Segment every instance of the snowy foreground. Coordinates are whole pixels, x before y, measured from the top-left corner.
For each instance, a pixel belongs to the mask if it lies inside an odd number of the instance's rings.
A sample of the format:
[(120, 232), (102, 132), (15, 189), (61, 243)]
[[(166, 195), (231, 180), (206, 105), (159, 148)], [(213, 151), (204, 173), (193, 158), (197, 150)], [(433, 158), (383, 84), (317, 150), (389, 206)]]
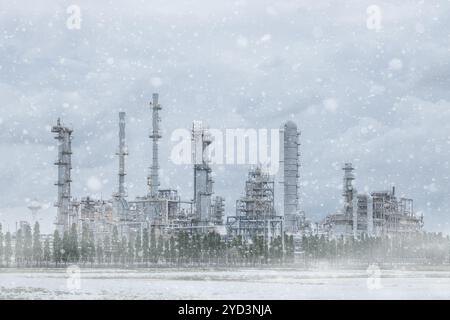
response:
[(418, 271), (396, 270), (324, 270), (316, 271), (285, 269), (196, 270), (165, 269), (139, 270), (91, 269), (79, 269), (75, 267), (69, 270), (63, 269), (48, 270), (0, 269), (0, 299), (7, 299), (450, 299), (450, 271)]

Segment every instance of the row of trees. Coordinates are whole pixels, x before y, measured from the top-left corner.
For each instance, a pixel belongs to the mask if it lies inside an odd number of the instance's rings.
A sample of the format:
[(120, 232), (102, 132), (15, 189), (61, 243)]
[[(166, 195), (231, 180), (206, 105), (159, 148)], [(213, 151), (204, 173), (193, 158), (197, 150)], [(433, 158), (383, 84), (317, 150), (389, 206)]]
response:
[(329, 240), (322, 236), (316, 236), (303, 237), (301, 245), (304, 253), (304, 259), (309, 262), (324, 260), (339, 262), (345, 261), (366, 262), (405, 262), (418, 263), (416, 262), (439, 264), (449, 261), (450, 247), (450, 238), (442, 236), (442, 233), (416, 233), (414, 234), (379, 237), (374, 237), (362, 236), (361, 239), (356, 240), (352, 238), (341, 238)]
[[(168, 237), (156, 233), (156, 228), (146, 229), (130, 238), (120, 237), (117, 228), (113, 229), (111, 237), (107, 235), (97, 241), (87, 227), (83, 227), (80, 238), (75, 224), (61, 236), (56, 230), (51, 241), (48, 237), (42, 240), (38, 222), (32, 228), (26, 225), (19, 229), (14, 236), (9, 232), (3, 233), (0, 223), (0, 266), (54, 266), (78, 263), (96, 265), (135, 266), (150, 266), (158, 264), (181, 266), (192, 265), (252, 265), (289, 263), (294, 261), (294, 240), (292, 236), (284, 236), (284, 251), (281, 237), (273, 238), (269, 243), (262, 237), (255, 237), (249, 242), (238, 236), (226, 242), (219, 234), (212, 232), (207, 234), (178, 232)], [(348, 262), (416, 262), (437, 264), (449, 261), (450, 247), (450, 239), (439, 233), (417, 233), (411, 235), (383, 237), (363, 237), (357, 240), (350, 238), (327, 239), (323, 236), (304, 236), (296, 250), (303, 253), (303, 261), (309, 263), (325, 260), (337, 263)]]
[(39, 225), (36, 221), (32, 232), (30, 225), (26, 225), (18, 230), (15, 235), (14, 244), (13, 248), (12, 234), (9, 231), (4, 234), (2, 229), (2, 225), (0, 223), (0, 265), (4, 265), (9, 266), (12, 262), (13, 257), (16, 265), (30, 265), (36, 262), (46, 261), (50, 261), (52, 256), (51, 252), (49, 239), (45, 240), (42, 244)]
[(204, 234), (196, 233), (178, 232), (171, 236), (165, 237), (161, 234), (157, 235), (155, 228), (146, 229), (129, 238), (119, 236), (118, 229), (114, 227), (111, 236), (106, 235), (101, 239), (96, 240), (92, 232), (84, 225), (80, 237), (75, 224), (67, 231), (60, 235), (58, 231), (54, 232), (52, 242), (47, 237), (42, 244), (38, 223), (36, 223), (33, 230), (27, 225), (16, 231), (14, 249), (12, 245), (12, 235), (8, 231), (4, 238), (0, 228), (0, 265), (10, 266), (13, 262), (17, 266), (47, 266), (74, 263), (97, 265), (126, 265), (149, 266), (158, 264), (184, 266), (189, 265), (249, 265), (294, 262), (294, 246), (293, 237), (285, 236), (283, 249), (283, 239), (279, 237), (272, 239), (269, 244), (263, 237), (255, 237), (250, 241), (246, 241), (240, 236), (236, 237), (230, 241), (224, 241), (220, 235), (214, 232)]

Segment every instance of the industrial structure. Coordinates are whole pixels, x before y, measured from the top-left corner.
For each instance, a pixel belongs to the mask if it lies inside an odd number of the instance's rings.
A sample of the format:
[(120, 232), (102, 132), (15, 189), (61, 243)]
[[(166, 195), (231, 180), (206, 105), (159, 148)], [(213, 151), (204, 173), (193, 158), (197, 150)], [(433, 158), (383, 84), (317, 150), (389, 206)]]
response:
[(207, 223), (211, 217), (211, 205), (212, 187), (213, 183), (211, 175), (211, 169), (209, 165), (209, 160), (207, 157), (206, 148), (211, 144), (212, 140), (207, 128), (206, 129), (201, 121), (194, 121), (192, 129), (192, 159), (194, 167), (194, 202), (196, 215), (195, 220), (201, 224)]
[(229, 237), (240, 236), (244, 239), (251, 240), (257, 236), (262, 236), (269, 242), (274, 237), (283, 235), (283, 217), (276, 214), (275, 208), (274, 179), (268, 174), (263, 172), (261, 168), (257, 167), (256, 169), (252, 170), (248, 173), (248, 178), (245, 184), (245, 193), (243, 197), (236, 201), (236, 215), (227, 217), (227, 229)]
[(284, 123), (280, 129), (280, 169), (278, 177), (279, 191), (280, 193), (279, 198), (281, 203), (278, 207), (283, 214), (285, 223), (285, 231), (292, 234), (297, 234), (306, 228), (306, 222), (304, 212), (300, 210), (299, 203), (299, 173), (300, 163), (299, 140), (300, 132), (294, 122), (290, 121)]
[(72, 153), (71, 146), (72, 134), (73, 130), (71, 128), (63, 126), (59, 118), (58, 118), (56, 126), (52, 127), (51, 131), (56, 134), (55, 138), (58, 143), (58, 158), (55, 164), (58, 168), (58, 179), (55, 184), (58, 188), (58, 194), (57, 201), (55, 205), (57, 208), (57, 219), (56, 223), (57, 228), (61, 233), (67, 230), (67, 228), (71, 223), (73, 209), (71, 199), (71, 171), (72, 167), (71, 160)]
[(125, 112), (119, 112), (119, 145), (117, 154), (119, 158), (119, 165), (118, 176), (119, 180), (117, 193), (114, 196), (119, 199), (127, 198), (127, 194), (125, 190), (125, 158), (128, 154), (127, 149), (125, 142), (125, 123), (126, 125), (125, 116), (126, 116)]
[(33, 199), (28, 206), (28, 208), (31, 212), (32, 216), (32, 221), (33, 223), (37, 221), (37, 215), (38, 211), (42, 209), (42, 205), (35, 199)]
[(376, 191), (369, 194), (358, 194), (353, 185), (355, 177), (353, 173), (354, 169), (351, 163), (345, 163), (343, 169), (344, 173), (343, 184), (343, 207), (341, 211), (327, 216), (322, 223), (323, 230), (329, 238), (346, 237), (360, 238), (364, 236), (373, 237), (377, 237), (396, 234), (410, 234), (420, 231), (423, 226), (423, 216), (417, 216), (413, 209), (413, 200), (406, 198), (397, 198), (395, 194), (395, 186), (391, 190), (381, 191)]
[[(56, 183), (58, 190), (56, 227), (62, 233), (67, 231), (74, 222), (80, 231), (86, 225), (96, 238), (103, 238), (112, 234), (114, 228), (118, 229), (119, 234), (128, 238), (142, 234), (143, 229), (155, 228), (159, 234), (168, 235), (181, 230), (191, 233), (217, 231), (228, 239), (238, 236), (250, 241), (256, 237), (264, 237), (268, 244), (272, 238), (285, 235), (292, 235), (296, 244), (301, 242), (302, 236), (320, 233), (329, 238), (346, 237), (378, 236), (411, 233), (420, 231), (424, 221), (414, 213), (412, 199), (396, 198), (395, 189), (367, 194), (358, 194), (353, 185), (354, 178), (352, 163), (346, 163), (344, 167), (343, 193), (344, 203), (342, 210), (328, 216), (319, 224), (314, 224), (307, 220), (300, 206), (299, 195), (300, 141), (300, 132), (294, 122), (290, 121), (283, 124), (280, 129), (279, 159), (279, 172), (273, 176), (266, 173), (259, 165), (249, 171), (243, 196), (236, 201), (236, 214), (227, 216), (224, 225), (225, 207), (225, 198), (214, 195), (211, 163), (207, 151), (213, 142), (208, 127), (201, 121), (193, 121), (191, 136), (191, 151), (193, 170), (193, 194), (191, 199), (183, 200), (176, 189), (161, 188), (159, 173), (159, 144), (162, 138), (160, 127), (161, 120), (160, 113), (162, 109), (158, 94), (154, 93), (150, 105), (152, 116), (152, 125), (150, 134), (152, 155), (147, 178), (147, 193), (134, 199), (128, 199), (125, 180), (128, 151), (126, 144), (126, 112), (119, 112), (118, 155), (118, 186), (111, 198), (106, 200), (84, 197), (79, 200), (71, 196), (72, 151), (71, 146), (73, 129), (63, 125), (60, 118), (52, 129), (58, 142), (58, 158), (55, 163), (58, 168), (58, 179)], [(30, 205), (30, 210), (37, 211), (38, 207)], [(221, 233), (225, 226), (226, 234)]]
[(195, 122), (192, 131), (192, 139), (193, 155), (195, 159), (194, 166), (194, 195), (193, 200), (182, 200), (176, 189), (160, 189), (159, 174), (158, 144), (161, 137), (159, 125), (161, 121), (159, 113), (162, 109), (158, 100), (158, 94), (153, 94), (152, 100), (150, 104), (152, 112), (152, 128), (150, 136), (152, 143), (152, 161), (147, 179), (148, 191), (146, 195), (137, 197), (133, 200), (128, 200), (125, 185), (125, 157), (129, 154), (126, 145), (125, 132), (126, 116), (125, 112), (119, 112), (119, 141), (117, 154), (118, 158), (118, 188), (110, 200), (102, 200), (85, 197), (78, 200), (72, 197), (70, 191), (71, 149), (72, 129), (63, 126), (59, 118), (56, 126), (51, 131), (57, 134), (59, 148), (57, 165), (58, 169), (58, 193), (56, 226), (61, 233), (68, 230), (73, 223), (77, 224), (79, 232), (85, 224), (96, 238), (103, 238), (111, 234), (114, 228), (118, 229), (119, 234), (128, 238), (141, 234), (144, 228), (156, 228), (160, 234), (169, 234), (178, 230), (183, 230), (189, 232), (205, 232), (214, 230), (219, 226), (223, 225), (224, 207), (224, 198), (216, 195), (212, 202), (213, 188), (213, 183), (210, 166), (204, 157), (205, 149), (209, 144), (210, 140), (208, 132), (201, 123)]
[(310, 233), (311, 227), (299, 205), (299, 173), (300, 163), (299, 140), (300, 132), (294, 122), (288, 121), (282, 125), (279, 131), (280, 135), (279, 152), (279, 173), (273, 178), (259, 167), (249, 172), (245, 187), (245, 195), (236, 202), (236, 215), (227, 217), (227, 226), (229, 237), (239, 235), (246, 239), (251, 239), (256, 236), (263, 236), (267, 238), (284, 234), (294, 235), (299, 240), (302, 235)]
[(152, 114), (153, 112), (152, 121), (152, 134), (149, 136), (152, 140), (152, 164), (150, 170), (150, 176), (148, 177), (149, 195), (151, 198), (155, 199), (158, 197), (159, 179), (159, 168), (158, 153), (159, 155), (158, 146), (158, 142), (162, 137), (159, 130), (159, 122), (162, 120), (159, 116), (159, 112), (162, 108), (158, 102), (158, 94), (154, 93), (152, 97), (154, 99), (150, 104), (152, 108)]

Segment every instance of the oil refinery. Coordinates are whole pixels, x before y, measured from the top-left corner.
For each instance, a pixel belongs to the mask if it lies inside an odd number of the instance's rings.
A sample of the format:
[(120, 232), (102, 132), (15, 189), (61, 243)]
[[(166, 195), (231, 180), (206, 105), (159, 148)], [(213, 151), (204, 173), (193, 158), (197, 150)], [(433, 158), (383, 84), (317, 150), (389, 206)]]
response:
[(142, 233), (143, 229), (154, 228), (159, 235), (166, 236), (181, 230), (189, 233), (217, 231), (225, 240), (238, 236), (250, 241), (257, 236), (262, 236), (269, 241), (273, 238), (287, 234), (299, 239), (304, 235), (321, 234), (328, 238), (347, 237), (360, 238), (364, 236), (375, 237), (399, 233), (403, 234), (418, 232), (423, 228), (423, 218), (415, 214), (412, 199), (397, 198), (394, 188), (387, 191), (378, 191), (367, 194), (359, 194), (353, 186), (354, 169), (351, 163), (344, 164), (343, 194), (344, 204), (340, 211), (326, 216), (319, 224), (311, 223), (300, 206), (299, 192), (300, 144), (300, 132), (294, 122), (288, 121), (280, 127), (279, 172), (272, 176), (259, 166), (251, 169), (243, 186), (243, 196), (236, 201), (235, 215), (225, 216), (225, 198), (215, 193), (213, 177), (207, 150), (213, 141), (207, 127), (203, 122), (195, 121), (192, 126), (191, 136), (193, 175), (193, 199), (183, 198), (176, 189), (160, 189), (159, 143), (163, 139), (160, 129), (162, 107), (159, 102), (159, 96), (155, 92), (150, 103), (152, 122), (150, 138), (152, 146), (152, 160), (147, 178), (147, 194), (129, 200), (125, 186), (127, 148), (126, 143), (126, 115), (124, 111), (119, 114), (117, 190), (108, 201), (85, 197), (78, 199), (71, 194), (72, 149), (71, 145), (73, 129), (64, 125), (59, 118), (51, 130), (58, 142), (58, 157), (55, 163), (58, 169), (57, 190), (57, 214), (55, 225), (61, 234), (75, 224), (80, 232), (86, 225), (96, 239), (102, 239), (116, 227), (122, 237), (130, 238)]

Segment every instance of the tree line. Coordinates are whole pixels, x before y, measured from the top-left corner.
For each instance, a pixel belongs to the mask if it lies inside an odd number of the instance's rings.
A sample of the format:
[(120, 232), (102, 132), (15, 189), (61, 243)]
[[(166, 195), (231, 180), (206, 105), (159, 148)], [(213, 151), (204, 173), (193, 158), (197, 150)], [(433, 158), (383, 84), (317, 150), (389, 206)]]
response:
[(62, 266), (74, 263), (95, 266), (151, 266), (158, 265), (179, 266), (224, 265), (257, 265), (290, 263), (294, 261), (294, 241), (292, 236), (288, 236), (272, 238), (269, 242), (263, 237), (255, 237), (251, 240), (247, 241), (240, 236), (226, 240), (214, 231), (206, 234), (180, 231), (169, 236), (157, 235), (156, 228), (144, 229), (133, 237), (128, 238), (124, 236), (120, 237), (117, 227), (113, 228), (111, 236), (107, 234), (102, 238), (95, 239), (93, 232), (84, 225), (81, 231), (81, 238), (75, 224), (62, 235), (55, 229), (51, 243), (48, 237), (42, 242), (38, 223), (36, 221), (33, 230), (26, 224), (15, 233), (14, 247), (10, 231), (3, 235), (0, 223), (0, 265), (7, 266)]
[(22, 265), (34, 265), (38, 262), (46, 261), (50, 261), (52, 256), (50, 249), (50, 243), (48, 238), (42, 244), (39, 225), (36, 221), (36, 223), (32, 231), (29, 225), (24, 226), (17, 231), (15, 236), (14, 247), (13, 246), (13, 237), (9, 231), (3, 234), (2, 227), (0, 223), (0, 266), (9, 266), (13, 264), (17, 266)]
[(61, 235), (55, 230), (52, 239), (46, 237), (43, 241), (40, 232), (39, 223), (35, 222), (33, 229), (28, 225), (21, 226), (13, 236), (9, 231), (4, 234), (0, 223), (0, 266), (39, 267), (63, 266), (72, 263), (95, 266), (153, 266), (157, 265), (172, 266), (200, 266), (204, 265), (247, 266), (290, 263), (294, 263), (294, 251), (297, 256), (296, 261), (311, 264), (323, 261), (339, 264), (345, 263), (400, 262), (441, 264), (450, 262), (450, 238), (439, 233), (418, 233), (407, 235), (376, 237), (363, 236), (359, 239), (347, 238), (328, 239), (322, 235), (303, 236), (300, 242), (295, 245), (293, 236), (284, 235), (284, 240), (280, 237), (272, 238), (269, 243), (264, 237), (254, 237), (249, 241), (238, 235), (231, 239), (225, 239), (217, 233), (211, 232), (205, 234), (180, 231), (166, 236), (157, 233), (155, 228), (144, 229), (132, 237), (120, 237), (117, 227), (113, 228), (111, 235), (106, 235), (102, 238), (95, 239), (93, 232), (84, 225), (80, 235), (75, 224)]
[(375, 262), (400, 263), (420, 263), (441, 264), (450, 262), (450, 240), (449, 236), (443, 236), (442, 233), (428, 233), (424, 232), (401, 235), (394, 235), (379, 237), (369, 237), (365, 235), (358, 239), (340, 237), (336, 239), (327, 239), (323, 236), (303, 236), (301, 243), (303, 255), (303, 261), (314, 263), (323, 260), (338, 263), (355, 262), (370, 263)]

